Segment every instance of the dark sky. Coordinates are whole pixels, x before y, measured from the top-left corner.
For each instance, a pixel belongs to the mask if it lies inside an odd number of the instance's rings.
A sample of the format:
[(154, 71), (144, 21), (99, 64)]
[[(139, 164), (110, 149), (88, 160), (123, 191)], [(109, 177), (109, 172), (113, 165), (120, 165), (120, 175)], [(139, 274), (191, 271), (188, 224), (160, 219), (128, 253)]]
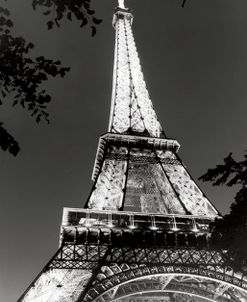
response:
[[(45, 87), (54, 96), (49, 108), (51, 119), (50, 126), (43, 123), (37, 126), (27, 112), (17, 108), (13, 109), (7, 104), (0, 113), (0, 117), (21, 145), (21, 153), (15, 158), (4, 152), (0, 152), (0, 173), (1, 195), (0, 227), (2, 231), (0, 253), (0, 302), (12, 302), (16, 300), (39, 272), (58, 248), (59, 230), (63, 207), (82, 207), (91, 187), (91, 175), (99, 135), (107, 130), (111, 91), (114, 33), (111, 23), (114, 1), (108, 0), (97, 0), (93, 2), (98, 15), (104, 20), (95, 38), (91, 38), (88, 30), (79, 28), (78, 24), (65, 22), (61, 28), (47, 32), (45, 24), (45, 17), (32, 11), (29, 0), (9, 0), (7, 5), (11, 8), (18, 34), (23, 34), (25, 38), (35, 43), (34, 56), (44, 55), (53, 59), (60, 59), (64, 65), (71, 66), (71, 71), (65, 79), (53, 79)], [(127, 5), (134, 9), (135, 17), (133, 27), (147, 85), (156, 110), (167, 136), (178, 140), (181, 144), (180, 155), (195, 179), (222, 160), (231, 150), (238, 158), (246, 148), (247, 74), (247, 0), (189, 0), (185, 9), (180, 8), (180, 0), (128, 0)], [(199, 182), (200, 186), (219, 210), (223, 213), (227, 212), (234, 195), (234, 189), (213, 186)]]

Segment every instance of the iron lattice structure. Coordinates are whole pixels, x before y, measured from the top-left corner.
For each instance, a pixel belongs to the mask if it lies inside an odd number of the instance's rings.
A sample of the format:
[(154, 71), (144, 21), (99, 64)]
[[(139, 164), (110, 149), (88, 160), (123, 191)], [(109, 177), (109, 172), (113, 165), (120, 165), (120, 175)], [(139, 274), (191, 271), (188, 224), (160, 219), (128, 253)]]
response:
[(146, 87), (132, 31), (133, 14), (125, 8), (122, 0), (116, 9), (113, 20), (113, 25), (116, 31), (112, 97), (111, 108), (108, 132), (100, 137), (93, 173), (94, 184), (84, 209), (65, 208), (61, 227), (60, 248), (18, 301), (31, 302), (94, 302), (145, 302), (208, 302), (247, 302), (247, 278), (243, 274), (235, 272), (224, 264), (224, 252), (215, 251), (209, 246), (210, 224), (220, 214), (195, 183), (177, 154), (180, 146), (176, 140), (167, 138), (156, 115)]

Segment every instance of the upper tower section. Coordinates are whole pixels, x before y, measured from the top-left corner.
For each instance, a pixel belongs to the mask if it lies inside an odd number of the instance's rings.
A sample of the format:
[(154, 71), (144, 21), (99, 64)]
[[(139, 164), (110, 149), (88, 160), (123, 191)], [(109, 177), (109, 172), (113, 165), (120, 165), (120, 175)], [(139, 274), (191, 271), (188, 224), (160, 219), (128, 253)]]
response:
[(125, 8), (123, 1), (119, 1), (119, 5), (114, 15), (113, 24), (116, 30), (115, 56), (113, 78), (113, 90), (109, 129), (108, 133), (100, 137), (93, 173), (94, 185), (86, 203), (85, 207), (91, 210), (126, 211), (132, 213), (152, 213), (164, 215), (190, 215), (214, 217), (218, 215), (217, 211), (195, 183), (177, 155), (179, 145), (177, 141), (165, 137), (154, 110), (146, 88), (131, 28), (133, 16), (129, 10)]
[(133, 16), (130, 10), (124, 7), (124, 1), (119, 0), (113, 19), (113, 25), (116, 31), (115, 38), (115, 45), (112, 94), (111, 104), (111, 108), (108, 131), (120, 134), (129, 134), (142, 135), (154, 137), (165, 137), (155, 112), (146, 87), (132, 31)]

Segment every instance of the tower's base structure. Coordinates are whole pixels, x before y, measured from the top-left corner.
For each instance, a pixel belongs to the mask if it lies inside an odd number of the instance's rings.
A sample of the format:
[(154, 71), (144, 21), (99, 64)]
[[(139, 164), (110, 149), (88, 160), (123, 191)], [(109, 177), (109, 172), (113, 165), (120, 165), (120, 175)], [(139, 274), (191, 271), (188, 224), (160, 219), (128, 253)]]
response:
[(100, 302), (113, 301), (124, 302), (193, 301), (242, 302), (247, 301), (247, 280), (229, 268), (223, 266), (222, 256), (219, 252), (212, 250), (208, 247), (208, 226), (212, 219), (193, 216), (191, 218), (177, 215), (153, 215), (138, 213), (103, 211), (64, 208), (61, 238), (61, 247), (27, 291), (20, 301), (71, 301)]
[(220, 215), (195, 183), (177, 155), (179, 145), (176, 140), (166, 138), (154, 110), (146, 88), (131, 28), (133, 17), (130, 11), (124, 7), (123, 1), (119, 1), (119, 5), (114, 15), (113, 24), (116, 30), (116, 36), (111, 113), (108, 132), (100, 138), (93, 174), (94, 184), (84, 209), (64, 208), (59, 250), (45, 267), (18, 301), (27, 302), (111, 302), (232, 302), (247, 302), (247, 277), (224, 265), (223, 252), (215, 251), (209, 246), (210, 230), (210, 223)]

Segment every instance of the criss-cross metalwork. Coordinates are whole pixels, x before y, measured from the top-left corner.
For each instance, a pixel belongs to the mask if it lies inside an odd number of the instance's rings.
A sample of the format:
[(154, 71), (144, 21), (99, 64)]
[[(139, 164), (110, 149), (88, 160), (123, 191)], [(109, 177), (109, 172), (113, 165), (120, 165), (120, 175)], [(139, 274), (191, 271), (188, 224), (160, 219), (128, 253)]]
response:
[[(64, 244), (45, 269), (36, 282), (35, 287), (30, 288), (24, 301), (29, 301), (38, 290), (41, 297), (56, 297), (56, 301), (62, 301), (61, 296), (67, 297), (65, 301), (79, 301), (88, 302), (95, 301), (99, 302), (116, 301), (130, 295), (136, 295), (141, 292), (149, 293), (153, 291), (158, 295), (169, 292), (186, 294), (209, 299), (209, 301), (224, 302), (233, 301), (240, 302), (247, 298), (247, 279), (224, 265), (221, 253), (210, 249), (188, 248), (144, 247), (113, 247), (108, 245)], [(74, 296), (73, 300), (67, 296)]]
[(60, 246), (58, 251), (24, 293), (18, 301), (27, 302), (183, 302), (247, 302), (247, 276), (226, 266), (224, 262), (224, 251), (214, 250), (210, 245), (210, 223), (221, 216), (194, 181), (177, 154), (180, 146), (177, 141), (166, 137), (155, 112), (145, 83), (132, 31), (133, 16), (130, 10), (125, 8), (124, 1), (119, 0), (119, 5), (114, 15), (113, 24), (116, 32), (111, 109), (108, 132), (100, 137), (92, 177), (94, 184), (83, 209), (64, 208), (60, 238)]

